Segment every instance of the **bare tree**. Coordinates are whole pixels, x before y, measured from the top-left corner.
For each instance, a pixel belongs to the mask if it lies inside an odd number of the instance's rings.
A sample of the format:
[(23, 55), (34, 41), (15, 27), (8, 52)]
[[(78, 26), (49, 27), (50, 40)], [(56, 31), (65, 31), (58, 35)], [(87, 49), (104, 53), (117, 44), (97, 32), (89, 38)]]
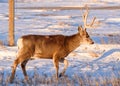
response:
[(11, 46), (15, 45), (14, 44), (14, 0), (9, 0), (9, 27), (8, 40), (8, 44)]

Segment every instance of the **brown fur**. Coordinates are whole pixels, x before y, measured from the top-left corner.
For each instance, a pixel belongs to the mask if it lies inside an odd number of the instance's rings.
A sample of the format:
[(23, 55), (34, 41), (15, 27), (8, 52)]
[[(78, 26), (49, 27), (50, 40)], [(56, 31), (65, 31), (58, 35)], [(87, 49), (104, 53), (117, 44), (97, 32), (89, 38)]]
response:
[(17, 59), (14, 62), (12, 72), (10, 79), (11, 83), (13, 81), (17, 65), (20, 63), (21, 63), (21, 68), (22, 66), (23, 73), (27, 81), (28, 79), (28, 77), (26, 71), (25, 66), (28, 61), (29, 60), (33, 58), (40, 58), (49, 59), (53, 59), (53, 63), (55, 67), (56, 71), (56, 78), (58, 79), (59, 62), (63, 62), (65, 66), (64, 65), (64, 69), (60, 75), (60, 76), (64, 74), (66, 70), (68, 65), (68, 61), (65, 58), (67, 55), (78, 47), (81, 45), (79, 44), (93, 44), (93, 42), (86, 31), (86, 29), (82, 29), (82, 27), (79, 27), (78, 29), (78, 33), (75, 34), (70, 36), (58, 35), (29, 35), (23, 36), (18, 40), (18, 44), (19, 50), (17, 55)]

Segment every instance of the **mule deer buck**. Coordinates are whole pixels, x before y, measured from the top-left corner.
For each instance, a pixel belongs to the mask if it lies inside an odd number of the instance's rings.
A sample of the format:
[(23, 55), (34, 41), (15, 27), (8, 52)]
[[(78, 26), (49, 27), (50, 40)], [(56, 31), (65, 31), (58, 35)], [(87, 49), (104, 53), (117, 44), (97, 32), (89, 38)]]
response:
[[(28, 78), (25, 67), (27, 63), (30, 59), (36, 58), (49, 59), (53, 59), (53, 63), (56, 70), (56, 77), (58, 80), (58, 77), (64, 75), (65, 72), (68, 66), (68, 61), (64, 58), (67, 57), (69, 53), (70, 53), (82, 44), (92, 44), (94, 43), (88, 34), (86, 30), (86, 26), (84, 24), (84, 28), (81, 26), (78, 27), (78, 32), (75, 34), (69, 36), (61, 35), (28, 35), (22, 36), (22, 37), (18, 39), (17, 44), (19, 50), (18, 51), (17, 57), (13, 64), (12, 68), (12, 72), (10, 77), (10, 81), (12, 84), (15, 74), (16, 68), (21, 62), (21, 66), (25, 79), (28, 80)], [(58, 72), (59, 68), (59, 62), (63, 62), (64, 63), (64, 67), (63, 71), (59, 74)], [(84, 23), (86, 24), (87, 17), (88, 11), (84, 16), (83, 14), (84, 18), (83, 16), (85, 22)], [(95, 19), (94, 19), (91, 24), (93, 24)], [(91, 26), (92, 28), (92, 25)]]

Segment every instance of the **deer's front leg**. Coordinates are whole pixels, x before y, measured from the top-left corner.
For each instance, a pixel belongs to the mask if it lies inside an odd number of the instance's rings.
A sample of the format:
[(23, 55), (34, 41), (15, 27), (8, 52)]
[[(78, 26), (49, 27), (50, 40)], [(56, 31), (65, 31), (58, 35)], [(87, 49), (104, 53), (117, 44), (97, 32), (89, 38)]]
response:
[(59, 60), (57, 56), (55, 56), (57, 55), (53, 56), (53, 62), (56, 72), (56, 78), (58, 81), (58, 77), (59, 65)]
[(68, 66), (68, 60), (64, 59), (61, 59), (60, 62), (64, 63), (64, 68), (62, 72), (60, 73), (59, 77), (63, 76)]

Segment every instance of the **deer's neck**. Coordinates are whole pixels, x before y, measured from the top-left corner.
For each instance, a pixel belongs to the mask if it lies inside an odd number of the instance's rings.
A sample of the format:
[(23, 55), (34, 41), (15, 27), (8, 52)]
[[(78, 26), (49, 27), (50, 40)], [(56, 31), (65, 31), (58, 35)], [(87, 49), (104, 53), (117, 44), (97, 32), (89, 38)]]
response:
[(76, 35), (68, 36), (66, 38), (66, 46), (69, 52), (71, 52), (77, 48), (78, 46), (79, 48), (80, 43), (80, 39), (79, 34), (74, 34)]

